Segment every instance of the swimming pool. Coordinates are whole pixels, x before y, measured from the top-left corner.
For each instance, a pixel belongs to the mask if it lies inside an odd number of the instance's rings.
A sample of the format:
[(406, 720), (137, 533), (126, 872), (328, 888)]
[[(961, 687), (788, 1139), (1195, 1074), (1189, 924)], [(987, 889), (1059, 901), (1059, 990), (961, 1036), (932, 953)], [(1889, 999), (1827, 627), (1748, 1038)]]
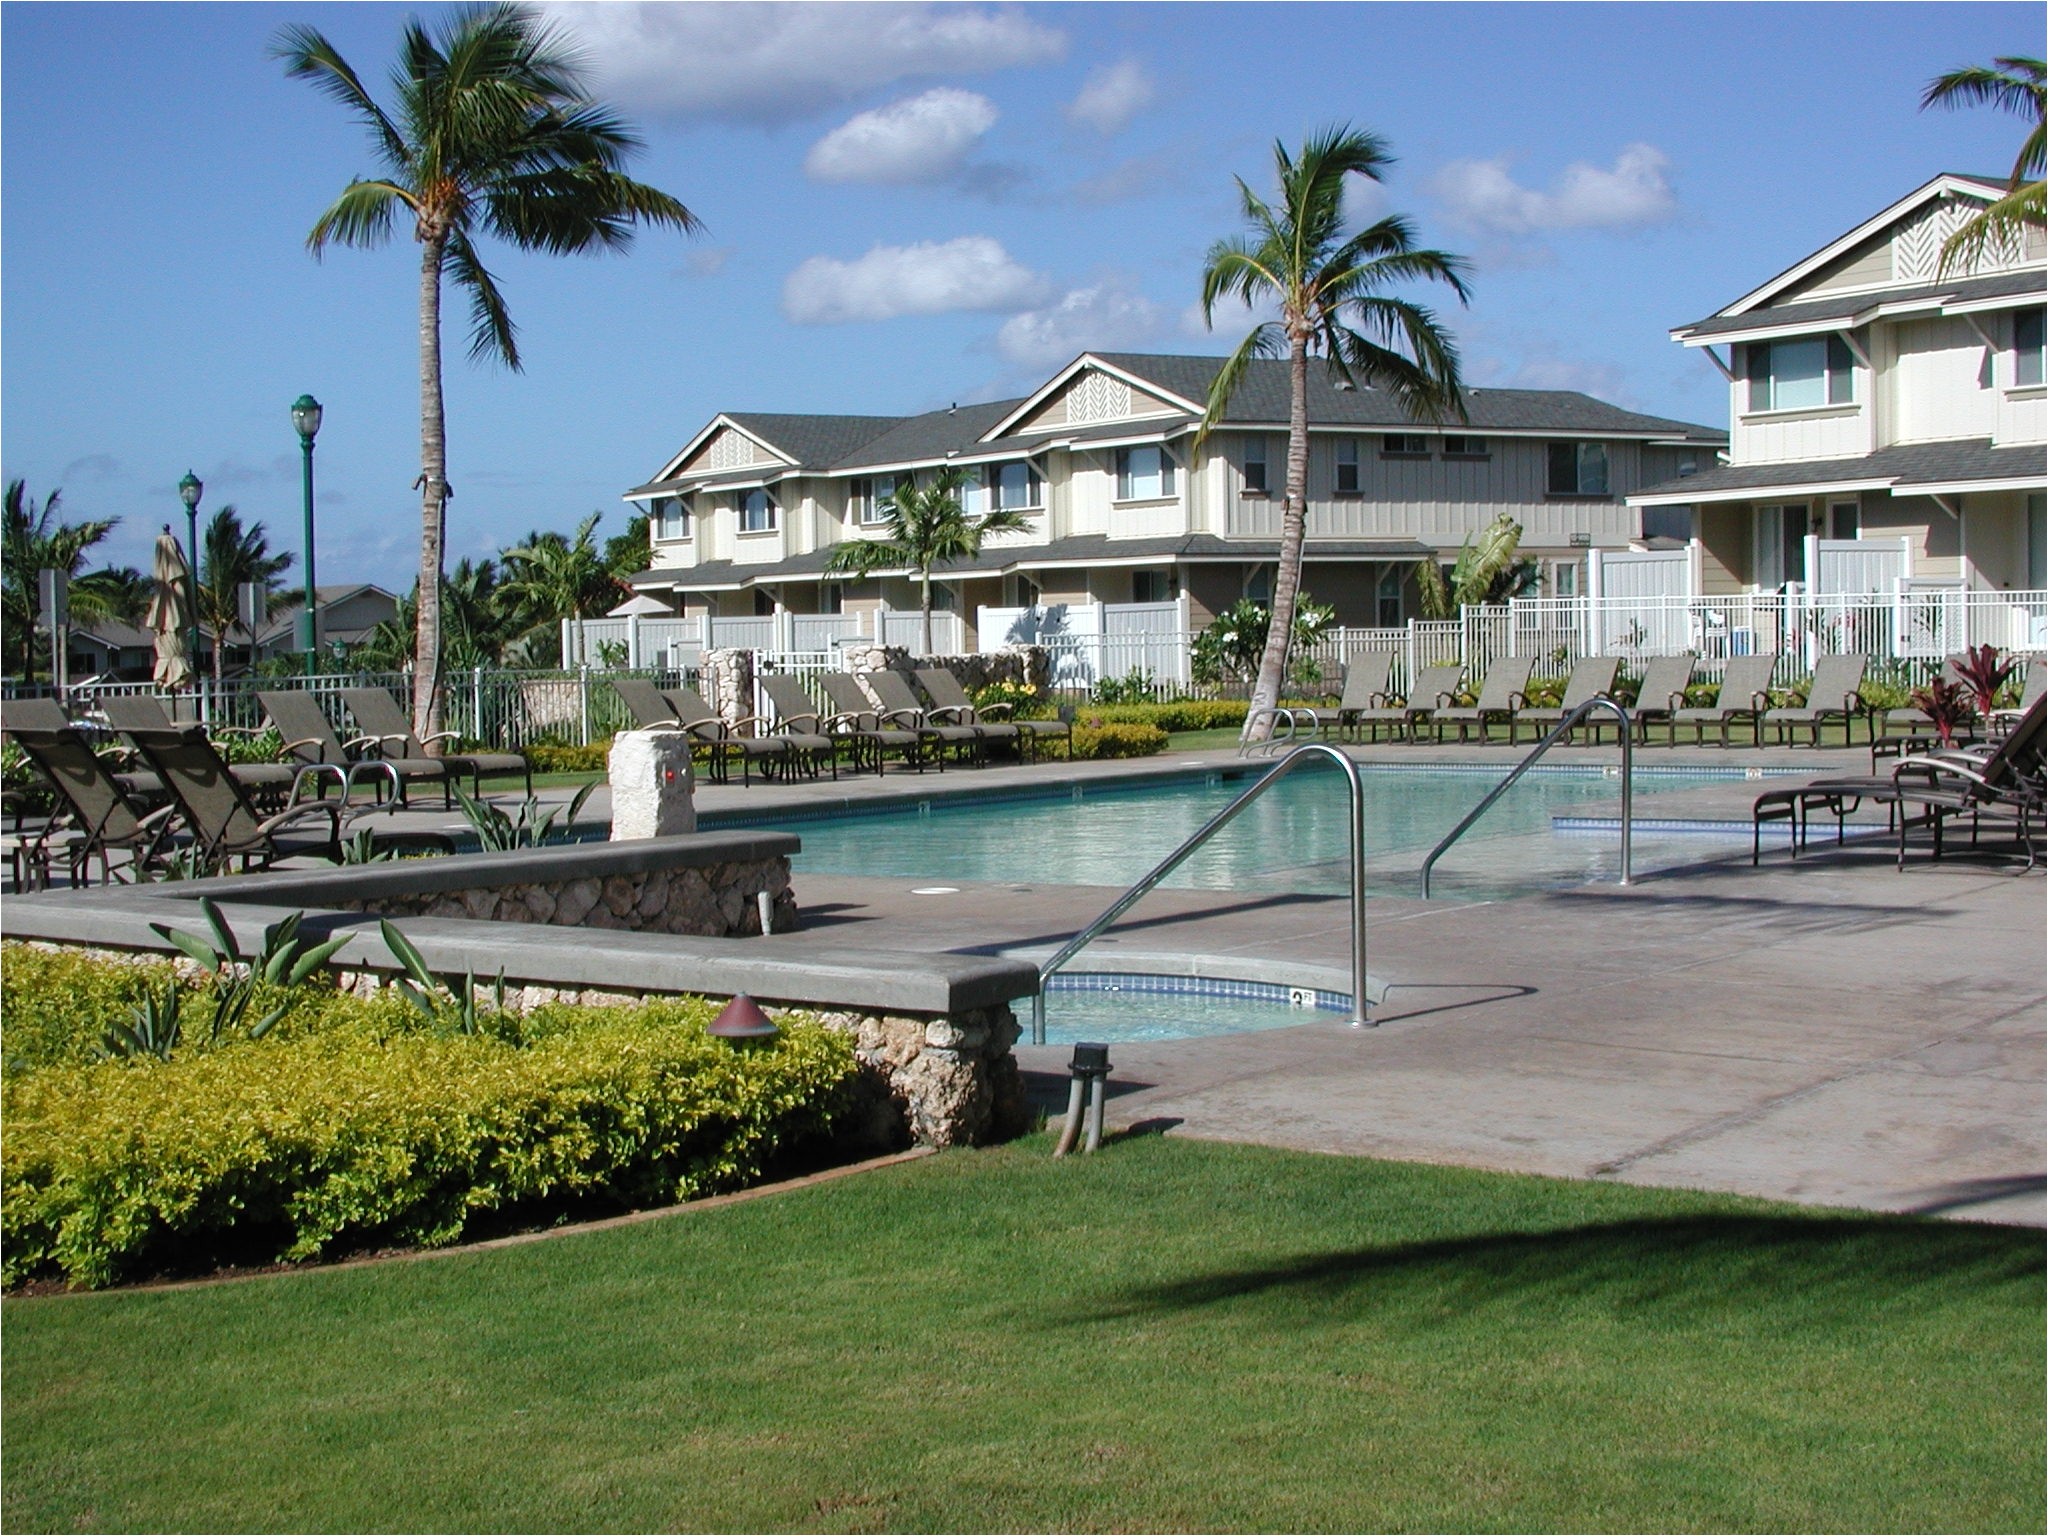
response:
[[(1318, 1023), (1340, 1027), (1350, 1019), (1349, 995), (1263, 982), (1151, 975), (1076, 972), (1054, 975), (1046, 985), (1047, 1044), (1069, 1044), (1084, 1040), (1110, 1044), (1207, 1037)], [(1017, 1004), (1020, 1021), (1028, 1021), (1029, 1001)]]

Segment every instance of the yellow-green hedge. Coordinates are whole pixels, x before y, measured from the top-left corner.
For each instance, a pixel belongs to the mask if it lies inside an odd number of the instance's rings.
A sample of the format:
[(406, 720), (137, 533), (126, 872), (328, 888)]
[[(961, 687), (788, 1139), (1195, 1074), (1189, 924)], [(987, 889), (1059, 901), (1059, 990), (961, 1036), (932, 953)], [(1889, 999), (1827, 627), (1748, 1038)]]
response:
[(1149, 756), (1165, 750), (1169, 740), (1167, 732), (1156, 725), (1109, 722), (1092, 724), (1092, 716), (1076, 718), (1072, 730), (1072, 754), (1075, 759), (1097, 760)]
[(1249, 706), (1244, 700), (1189, 700), (1157, 703), (1086, 706), (1077, 713), (1077, 719), (1096, 720), (1111, 723), (1151, 725), (1168, 732), (1242, 726)]
[(0, 1211), (5, 1284), (56, 1275), (83, 1286), (217, 1263), (302, 1260), (364, 1245), (453, 1243), (487, 1213), (576, 1202), (629, 1207), (670, 1201), (747, 1183), (777, 1151), (826, 1132), (857, 1070), (849, 1038), (791, 1016), (774, 1042), (737, 1049), (702, 1032), (715, 1006), (695, 999), (617, 1008), (544, 1007), (520, 1022), (523, 1044), (487, 1035), (446, 1035), (418, 1028), (395, 998), (363, 1002), (329, 995), (317, 1029), (180, 1053), (174, 1060), (61, 1064), (7, 1074)]

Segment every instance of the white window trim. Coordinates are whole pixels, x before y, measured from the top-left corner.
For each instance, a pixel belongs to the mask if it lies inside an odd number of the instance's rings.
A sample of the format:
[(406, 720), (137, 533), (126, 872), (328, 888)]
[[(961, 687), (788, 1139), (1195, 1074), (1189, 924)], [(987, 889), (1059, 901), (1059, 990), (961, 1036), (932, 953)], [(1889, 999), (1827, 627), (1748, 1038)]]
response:
[(742, 538), (755, 538), (779, 533), (781, 508), (773, 496), (763, 488), (762, 492), (768, 503), (768, 520), (764, 527), (750, 528), (746, 525), (746, 497), (742, 497), (734, 505), (737, 535)]
[(1742, 412), (1739, 419), (1745, 423), (1754, 422), (1843, 419), (1859, 414), (1864, 408), (1861, 401), (1828, 405)]

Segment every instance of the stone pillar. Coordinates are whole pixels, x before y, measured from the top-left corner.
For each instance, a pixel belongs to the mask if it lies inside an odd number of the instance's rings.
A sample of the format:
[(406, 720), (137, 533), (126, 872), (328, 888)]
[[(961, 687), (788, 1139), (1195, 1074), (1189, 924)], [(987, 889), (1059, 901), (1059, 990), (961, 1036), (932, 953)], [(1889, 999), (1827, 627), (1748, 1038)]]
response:
[(755, 714), (755, 654), (752, 650), (722, 648), (703, 652), (700, 665), (711, 695), (710, 701), (728, 727), (735, 727), (740, 720)]
[(639, 839), (688, 833), (697, 830), (689, 735), (679, 730), (628, 730), (616, 734), (609, 756), (609, 778), (612, 797), (612, 840)]

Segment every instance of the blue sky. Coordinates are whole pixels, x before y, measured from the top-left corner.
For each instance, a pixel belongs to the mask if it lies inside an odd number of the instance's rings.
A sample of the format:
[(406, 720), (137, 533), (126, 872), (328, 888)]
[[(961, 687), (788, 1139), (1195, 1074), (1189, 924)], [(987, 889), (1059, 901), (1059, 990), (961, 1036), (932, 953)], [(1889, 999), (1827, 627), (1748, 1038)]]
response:
[[(627, 515), (619, 500), (719, 409), (897, 414), (1026, 391), (1084, 347), (1221, 353), (1238, 337), (1190, 325), (1204, 250), (1237, 226), (1234, 174), (1267, 188), (1274, 142), (1347, 120), (1387, 137), (1400, 163), (1356, 208), (1409, 213), (1427, 242), (1474, 259), (1473, 305), (1452, 313), (1471, 383), (1583, 389), (1640, 410), (1720, 423), (1726, 395), (1707, 362), (1669, 343), (1668, 328), (1709, 313), (1941, 171), (2009, 168), (2020, 125), (1990, 112), (1919, 113), (1918, 90), (1940, 69), (2040, 47), (2039, 5), (620, 5), (555, 7), (589, 49), (598, 87), (648, 141), (634, 172), (684, 200), (709, 226), (702, 239), (644, 234), (628, 256), (553, 260), (489, 253), (521, 332), (525, 373), (464, 362), (465, 305), (449, 304), (450, 559), (603, 510), (606, 533)], [(265, 55), (280, 25), (314, 24), (380, 89), (405, 16), (437, 10), (379, 5), (69, 5), (0, 5), (0, 464), (38, 496), (60, 485), (71, 516), (121, 517), (113, 558), (141, 566), (187, 467), (207, 483), (203, 512), (231, 501), (288, 549), (299, 546), (298, 454), (286, 407), (308, 390), (328, 408), (318, 446), (320, 578), (409, 587), (418, 542), (416, 254), (410, 241), (312, 260), (302, 239), (350, 176), (375, 170), (361, 130)]]

